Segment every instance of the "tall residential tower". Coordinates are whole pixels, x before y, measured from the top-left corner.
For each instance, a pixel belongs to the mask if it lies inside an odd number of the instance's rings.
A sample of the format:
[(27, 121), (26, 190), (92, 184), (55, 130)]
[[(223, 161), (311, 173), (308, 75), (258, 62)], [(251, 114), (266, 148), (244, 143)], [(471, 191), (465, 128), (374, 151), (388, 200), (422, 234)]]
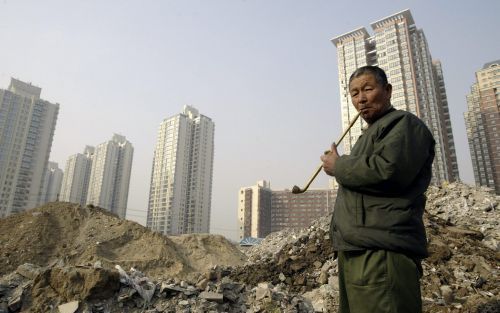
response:
[(38, 206), (44, 197), (44, 176), (46, 171), (59, 109), (59, 105), (40, 99), (41, 88), (32, 85), (12, 78), (8, 90), (0, 89), (0, 218)]
[(78, 153), (69, 157), (66, 163), (60, 194), (60, 201), (78, 203), (82, 205), (86, 204), (90, 175), (95, 148), (91, 146), (86, 146), (83, 153)]
[(464, 114), (466, 124), (467, 134), (476, 185), (486, 186), (494, 188), (497, 194), (500, 194), (500, 115), (499, 111), (500, 103), (500, 59), (486, 64), (476, 74), (476, 82), (472, 85), (470, 94), (467, 97), (468, 110)]
[(62, 181), (63, 175), (63, 171), (58, 167), (58, 163), (49, 161), (44, 177), (44, 184), (42, 196), (40, 204), (44, 204), (50, 202), (58, 201), (60, 196), (60, 192)]
[(86, 203), (104, 208), (116, 214), (121, 218), (125, 218), (128, 199), (128, 195), (133, 155), (134, 150), (131, 143), (122, 135), (114, 134), (111, 140), (98, 145), (95, 149), (92, 162)]
[(204, 233), (208, 233), (210, 220), (214, 149), (214, 123), (210, 118), (199, 113), (197, 109), (190, 106), (184, 106), (182, 113), (166, 119), (160, 125), (154, 153), (149, 198), (147, 221), (147, 227), (164, 234)]
[[(365, 28), (360, 28), (331, 39), (337, 48), (342, 117), (343, 128), (346, 129), (349, 122), (357, 112), (351, 102), (348, 86), (350, 76), (357, 68), (367, 65), (376, 65), (384, 69), (393, 88), (391, 102), (395, 108), (408, 111), (414, 114), (424, 121), (431, 131), (436, 141), (436, 154), (433, 166), (433, 183), (440, 183), (446, 181), (453, 181), (459, 178), (455, 149), (442, 70), (439, 61), (433, 62), (426, 39), (422, 30), (416, 27), (412, 16), (409, 10), (405, 10), (370, 24), (375, 34), (371, 36)], [(366, 125), (361, 118), (352, 129), (349, 135), (344, 140), (344, 150), (348, 153), (361, 133), (361, 129)]]

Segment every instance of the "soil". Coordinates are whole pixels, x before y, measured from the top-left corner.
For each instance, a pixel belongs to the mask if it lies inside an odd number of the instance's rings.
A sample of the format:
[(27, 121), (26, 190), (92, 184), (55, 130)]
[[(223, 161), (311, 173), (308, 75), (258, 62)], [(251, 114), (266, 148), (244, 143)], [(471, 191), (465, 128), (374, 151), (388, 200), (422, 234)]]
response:
[(168, 237), (152, 231), (134, 222), (120, 219), (116, 216), (100, 208), (84, 207), (69, 203), (49, 203), (39, 208), (0, 219), (0, 276), (13, 272), (20, 264), (29, 263), (43, 267), (60, 260), (67, 265), (89, 266), (98, 262), (106, 269), (111, 269), (118, 265), (125, 269), (132, 267), (148, 275), (155, 277), (183, 278), (196, 273), (202, 273), (216, 265), (242, 265), (247, 258), (230, 242), (222, 236), (203, 234), (186, 235), (175, 237)]

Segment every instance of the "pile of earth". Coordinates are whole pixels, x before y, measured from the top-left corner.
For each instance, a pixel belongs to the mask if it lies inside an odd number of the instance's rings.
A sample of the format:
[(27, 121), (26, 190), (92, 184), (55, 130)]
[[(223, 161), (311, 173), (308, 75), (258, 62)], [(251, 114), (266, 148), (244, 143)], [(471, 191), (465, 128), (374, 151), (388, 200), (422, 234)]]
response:
[(70, 203), (59, 202), (48, 204), (39, 208), (0, 219), (0, 276), (9, 273), (25, 262), (44, 267), (61, 259), (66, 265), (92, 265), (98, 261), (105, 268), (112, 269), (117, 264), (125, 268), (135, 267), (148, 275), (184, 278), (190, 275), (202, 272), (216, 265), (235, 265), (242, 264), (246, 258), (234, 245), (222, 236), (203, 234), (198, 234), (168, 237), (152, 231), (134, 222), (121, 219), (103, 209), (91, 207), (83, 207)]

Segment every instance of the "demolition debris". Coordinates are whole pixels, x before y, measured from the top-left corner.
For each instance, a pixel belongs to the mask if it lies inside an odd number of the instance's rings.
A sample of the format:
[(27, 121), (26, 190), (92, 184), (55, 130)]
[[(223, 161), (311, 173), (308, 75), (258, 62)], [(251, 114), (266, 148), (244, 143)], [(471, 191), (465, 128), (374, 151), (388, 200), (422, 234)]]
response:
[[(306, 229), (281, 231), (270, 235), (258, 245), (241, 252), (238, 247), (221, 236), (200, 234), (167, 237), (153, 232), (133, 222), (122, 220), (98, 208), (81, 207), (71, 203), (52, 203), (40, 208), (5, 218), (0, 221), (0, 313), (25, 312), (98, 313), (132, 312), (337, 312), (338, 286), (337, 268), (328, 234), (329, 217), (322, 218)], [(431, 256), (423, 262), (422, 292), (424, 312), (500, 312), (499, 255), (499, 197), (487, 189), (455, 183), (440, 187), (430, 187), (427, 193), (428, 202), (425, 218)]]

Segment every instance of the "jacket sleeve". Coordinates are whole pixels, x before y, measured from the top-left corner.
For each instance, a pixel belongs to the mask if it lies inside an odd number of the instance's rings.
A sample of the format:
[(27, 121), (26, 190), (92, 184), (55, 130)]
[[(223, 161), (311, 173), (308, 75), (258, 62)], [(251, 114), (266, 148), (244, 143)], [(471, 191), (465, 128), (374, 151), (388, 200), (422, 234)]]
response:
[(373, 150), (372, 154), (344, 155), (337, 160), (334, 171), (337, 181), (343, 186), (359, 192), (363, 192), (389, 195), (393, 193), (399, 193), (405, 190), (415, 179), (429, 160), (434, 157), (434, 140), (429, 130), (421, 121), (409, 116), (405, 116), (393, 121), (373, 136)]

